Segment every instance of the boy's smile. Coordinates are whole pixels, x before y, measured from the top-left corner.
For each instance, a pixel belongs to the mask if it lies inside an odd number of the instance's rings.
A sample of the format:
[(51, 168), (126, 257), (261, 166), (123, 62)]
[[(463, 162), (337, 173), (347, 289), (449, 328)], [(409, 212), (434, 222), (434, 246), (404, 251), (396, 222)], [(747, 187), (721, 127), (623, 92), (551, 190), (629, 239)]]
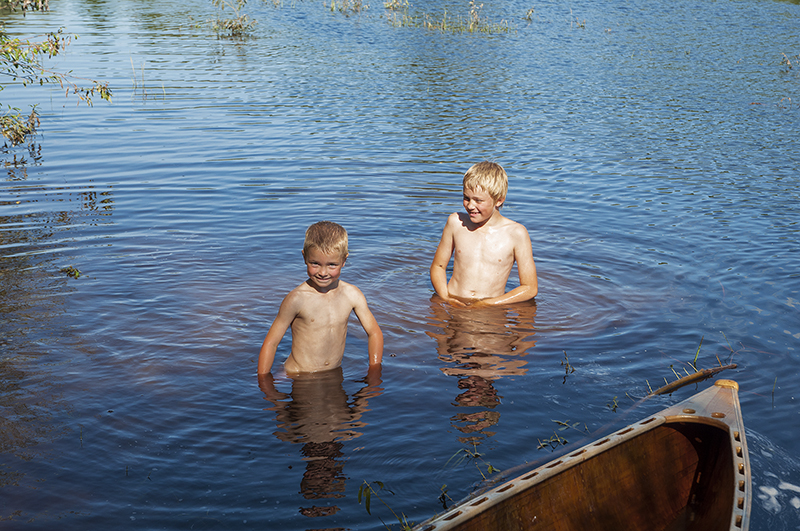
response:
[(305, 262), (307, 266), (307, 272), (309, 279), (315, 287), (322, 290), (334, 286), (338, 280), (341, 273), (341, 269), (347, 259), (336, 252), (329, 254), (321, 251), (315, 248), (311, 248), (304, 255)]
[(463, 205), (470, 218), (471, 222), (479, 226), (485, 224), (492, 216), (499, 207), (503, 205), (503, 200), (494, 200), (489, 193), (480, 188), (472, 190), (464, 188), (463, 193)]

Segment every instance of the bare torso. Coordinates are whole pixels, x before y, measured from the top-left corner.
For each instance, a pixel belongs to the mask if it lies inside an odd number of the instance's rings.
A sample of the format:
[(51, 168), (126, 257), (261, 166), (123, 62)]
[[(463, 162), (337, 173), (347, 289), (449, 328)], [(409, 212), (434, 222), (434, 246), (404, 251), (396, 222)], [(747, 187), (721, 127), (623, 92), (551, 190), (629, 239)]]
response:
[(448, 290), (451, 296), (466, 300), (484, 299), (503, 295), (510, 272), (515, 260), (515, 246), (520, 236), (520, 231), (526, 231), (521, 225), (497, 214), (497, 222), (476, 228), (471, 228), (468, 218), (462, 214), (452, 214), (447, 222), (452, 224), (453, 248), (453, 273), (448, 285)]
[(286, 373), (313, 372), (339, 367), (344, 353), (349, 316), (354, 307), (353, 298), (355, 287), (340, 280), (338, 287), (323, 294), (304, 283), (296, 288), (291, 296), (298, 297), (299, 310), (291, 325), (292, 335), (292, 344), (291, 353), (284, 365)]

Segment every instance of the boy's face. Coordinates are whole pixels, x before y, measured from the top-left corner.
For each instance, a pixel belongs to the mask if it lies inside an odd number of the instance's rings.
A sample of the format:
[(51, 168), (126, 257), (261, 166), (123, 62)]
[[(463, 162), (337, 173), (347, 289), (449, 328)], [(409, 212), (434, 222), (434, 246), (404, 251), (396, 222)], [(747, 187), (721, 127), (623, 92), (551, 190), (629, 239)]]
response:
[(311, 282), (317, 287), (321, 289), (328, 288), (338, 280), (341, 273), (341, 269), (346, 261), (346, 256), (342, 256), (336, 252), (329, 254), (321, 251), (315, 248), (311, 248), (307, 252), (303, 253), (307, 269), (307, 273)]
[(495, 201), (489, 194), (481, 188), (473, 189), (464, 188), (463, 193), (463, 201), (464, 207), (470, 217), (470, 221), (478, 225), (484, 224), (491, 218), (495, 211), (501, 207), (503, 203), (503, 199)]

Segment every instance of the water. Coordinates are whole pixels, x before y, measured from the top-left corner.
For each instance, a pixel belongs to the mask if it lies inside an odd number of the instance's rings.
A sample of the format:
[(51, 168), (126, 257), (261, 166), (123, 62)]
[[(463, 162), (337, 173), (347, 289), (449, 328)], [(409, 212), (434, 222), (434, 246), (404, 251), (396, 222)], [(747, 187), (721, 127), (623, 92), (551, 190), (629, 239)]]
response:
[[(81, 36), (51, 66), (111, 83), (115, 101), (87, 108), (58, 89), (6, 85), (1, 101), (23, 109), (38, 102), (43, 128), (30, 147), (6, 151), (0, 210), (2, 467), (0, 471), (3, 529), (379, 529), (398, 520), (374, 497), (369, 514), (357, 498), (363, 482), (382, 481), (381, 499), (415, 523), (442, 509), (440, 497), (458, 500), (480, 485), (490, 466), (503, 470), (554, 456), (538, 443), (559, 437), (578, 445), (589, 432), (622, 426), (694, 393), (692, 388), (633, 407), (634, 400), (687, 366), (700, 346), (699, 367), (737, 362), (724, 376), (738, 380), (753, 465), (753, 530), (800, 529), (798, 418), (799, 323), (797, 106), (800, 71), (780, 62), (797, 56), (799, 4), (774, 1), (558, 3), (484, 5), (483, 16), (511, 22), (514, 32), (488, 35), (452, 34), (388, 25), (380, 3), (349, 17), (314, 2), (249, 4), (246, 12), (259, 23), (250, 39), (217, 39), (205, 23), (216, 15), (210, 3), (64, 0), (52, 3), (50, 13), (4, 14), (9, 33), (29, 37), (62, 26)], [(305, 227), (321, 218), (337, 221), (349, 230), (351, 255), (341, 277), (361, 287), (386, 336), (381, 382), (366, 382), (366, 337), (353, 320), (342, 370), (293, 380), (276, 370), (274, 383), (260, 389), (254, 372), (258, 349), (285, 293), (305, 279), (300, 251)], [(434, 303), (427, 271), (447, 215), (460, 208), (460, 178), (469, 165), (487, 157), (502, 163), (512, 177), (504, 214), (529, 227), (541, 285), (537, 303), (506, 310), (447, 310)], [(411, 6), (416, 13), (467, 15), (467, 5), (431, 3)], [(75, 280), (60, 270), (71, 265), (83, 273)], [(288, 334), (277, 355), (282, 362), (290, 346)]]

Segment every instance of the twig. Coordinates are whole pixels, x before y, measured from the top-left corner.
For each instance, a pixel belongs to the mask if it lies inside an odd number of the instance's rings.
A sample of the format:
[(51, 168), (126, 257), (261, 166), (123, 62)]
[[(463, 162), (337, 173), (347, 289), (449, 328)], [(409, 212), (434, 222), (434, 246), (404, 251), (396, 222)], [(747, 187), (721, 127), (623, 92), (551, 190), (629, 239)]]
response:
[(709, 378), (722, 371), (728, 369), (733, 369), (737, 368), (737, 364), (730, 364), (728, 365), (707, 369), (700, 370), (690, 375), (683, 377), (656, 390), (650, 393), (646, 398), (648, 398), (656, 395), (669, 394), (682, 387), (692, 383), (697, 383)]

